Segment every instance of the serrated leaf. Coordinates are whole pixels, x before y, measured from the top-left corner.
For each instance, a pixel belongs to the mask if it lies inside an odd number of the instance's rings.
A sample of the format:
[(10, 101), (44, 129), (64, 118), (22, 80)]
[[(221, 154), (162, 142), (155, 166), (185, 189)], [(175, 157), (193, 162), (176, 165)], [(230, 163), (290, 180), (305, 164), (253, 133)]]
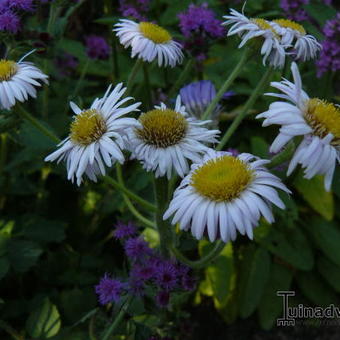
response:
[(6, 257), (1, 257), (0, 260), (0, 280), (6, 275), (9, 269), (10, 265), (9, 266), (9, 262)]
[(314, 260), (312, 250), (307, 240), (302, 231), (297, 228), (287, 230), (285, 234), (274, 227), (264, 223), (263, 223), (258, 227), (254, 231), (255, 240), (271, 252), (298, 269), (305, 270), (309, 270), (313, 268)]
[(259, 304), (263, 292), (269, 276), (271, 260), (268, 251), (261, 247), (259, 248), (252, 247), (247, 249), (242, 262), (241, 267), (240, 279), (239, 283), (240, 289), (239, 291), (240, 315), (243, 319), (251, 315)]
[(323, 252), (329, 259), (339, 266), (340, 266), (340, 254), (339, 250), (340, 240), (340, 232), (335, 223), (325, 221), (320, 218), (314, 219), (307, 225), (310, 231), (316, 244)]
[(298, 285), (302, 293), (313, 303), (318, 306), (322, 307), (327, 306), (331, 304), (337, 304), (338, 299), (337, 296), (323, 280), (318, 276), (316, 272), (297, 272), (296, 278)]
[(304, 179), (301, 171), (296, 177), (293, 184), (298, 191), (312, 208), (327, 220), (332, 220), (334, 215), (334, 206), (333, 195), (331, 192), (327, 192), (324, 187), (324, 178), (321, 176), (316, 176), (309, 180)]
[(59, 331), (61, 326), (60, 316), (57, 307), (53, 304), (52, 304), (48, 298), (45, 298), (42, 304), (36, 309), (31, 313), (26, 323), (26, 330), (33, 338), (46, 339), (56, 335)]
[(319, 272), (322, 276), (335, 291), (339, 293), (340, 291), (340, 267), (335, 264), (324, 257), (320, 257), (317, 262), (317, 267)]
[(292, 280), (293, 276), (293, 272), (287, 268), (277, 263), (273, 263), (271, 267), (270, 276), (268, 281), (265, 287), (258, 310), (258, 315), (260, 324), (262, 328), (268, 330), (272, 328), (277, 318), (280, 314), (282, 310), (282, 298), (276, 295), (277, 291), (285, 291), (289, 290)]
[(34, 242), (25, 240), (10, 240), (7, 245), (8, 251), (8, 255), (11, 265), (15, 271), (20, 272), (25, 272), (29, 270), (37, 261), (42, 252), (43, 252), (40, 246)]

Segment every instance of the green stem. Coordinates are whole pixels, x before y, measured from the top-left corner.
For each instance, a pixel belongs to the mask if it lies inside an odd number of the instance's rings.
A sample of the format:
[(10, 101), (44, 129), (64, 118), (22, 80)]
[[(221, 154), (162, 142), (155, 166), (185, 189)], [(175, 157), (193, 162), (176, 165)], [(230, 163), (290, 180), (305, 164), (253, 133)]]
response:
[(180, 86), (184, 83), (188, 76), (191, 70), (194, 63), (194, 61), (193, 59), (189, 59), (180, 75), (177, 79), (175, 83), (170, 90), (168, 96), (170, 98), (172, 98)]
[[(135, 217), (144, 225), (148, 227), (155, 228), (155, 226), (153, 222), (143, 216), (133, 205), (131, 201), (127, 195), (123, 192), (122, 193), (122, 194), (124, 201), (128, 208)], [(116, 163), (116, 170), (118, 182), (121, 187), (125, 187), (123, 180), (122, 171), (121, 165), (118, 163)]]
[(0, 175), (1, 175), (5, 166), (7, 157), (7, 133), (2, 133), (4, 134), (0, 134), (0, 143), (1, 141), (0, 148)]
[(232, 72), (226, 80), (218, 92), (215, 97), (209, 105), (203, 115), (201, 119), (205, 120), (209, 118), (216, 107), (218, 103), (224, 94), (229, 88), (232, 84), (235, 79), (239, 74), (241, 72), (244, 65), (247, 61), (249, 56), (249, 51), (246, 47), (238, 63)]
[(133, 84), (133, 82), (139, 70), (143, 63), (142, 59), (140, 59), (138, 58), (135, 63), (129, 75), (127, 82), (127, 89), (126, 94), (127, 96), (130, 92)]
[(102, 339), (102, 340), (106, 340), (109, 339), (110, 335), (114, 332), (119, 325), (126, 313), (131, 303), (133, 297), (131, 296), (130, 295), (122, 307), (117, 316), (113, 322), (110, 326), (106, 331)]
[(154, 184), (155, 196), (157, 205), (156, 218), (156, 223), (159, 234), (160, 240), (160, 250), (162, 255), (167, 258), (170, 254), (169, 251), (169, 247), (172, 242), (172, 231), (171, 227), (168, 222), (163, 220), (163, 216), (168, 205), (168, 182), (166, 177), (160, 177), (154, 179)]
[(45, 135), (55, 142), (59, 144), (61, 140), (52, 132), (44, 126), (34, 117), (24, 109), (21, 105), (17, 104), (15, 108), (15, 110), (18, 114), (20, 116), (24, 119), (26, 120), (32, 125), (39, 130)]
[(145, 88), (147, 95), (146, 94), (147, 104), (146, 103), (147, 107), (149, 110), (152, 104), (152, 101), (151, 90), (149, 76), (148, 69), (148, 65), (145, 63), (143, 63), (143, 67), (144, 79)]
[(292, 141), (288, 143), (284, 150), (279, 153), (273, 157), (271, 161), (266, 167), (269, 169), (275, 168), (276, 167), (289, 160), (292, 156), (295, 150), (295, 145), (294, 141)]
[(216, 149), (218, 150), (222, 150), (225, 145), (241, 123), (246, 116), (248, 112), (252, 107), (256, 101), (258, 97), (263, 90), (264, 86), (267, 85), (268, 81), (272, 74), (274, 70), (272, 68), (268, 68), (262, 77), (260, 81), (245, 104), (243, 109), (241, 113), (237, 115), (223, 136), (219, 144)]
[(183, 255), (178, 249), (173, 246), (172, 245), (171, 250), (178, 260), (182, 262), (192, 268), (196, 269), (203, 268), (220, 255), (226, 244), (222, 241), (218, 241), (213, 249), (207, 255), (196, 261), (194, 261), (190, 260)]
[(112, 178), (108, 176), (103, 176), (104, 181), (111, 185), (115, 188), (121, 191), (125, 194), (130, 198), (148, 210), (152, 211), (156, 211), (156, 206), (153, 204), (142, 198), (125, 187), (124, 183), (121, 184)]
[(72, 96), (72, 98), (76, 97), (79, 91), (80, 90), (85, 77), (88, 71), (89, 66), (90, 62), (90, 58), (87, 58), (86, 62), (82, 70), (78, 81)]

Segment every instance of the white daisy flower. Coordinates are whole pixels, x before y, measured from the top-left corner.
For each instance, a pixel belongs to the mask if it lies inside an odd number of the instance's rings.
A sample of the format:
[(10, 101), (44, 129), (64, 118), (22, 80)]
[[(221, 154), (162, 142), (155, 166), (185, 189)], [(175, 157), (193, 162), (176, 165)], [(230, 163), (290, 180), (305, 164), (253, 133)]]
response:
[(127, 129), (136, 124), (136, 120), (132, 118), (122, 118), (122, 116), (134, 111), (138, 111), (137, 108), (142, 103), (137, 103), (121, 108), (122, 104), (134, 98), (128, 97), (121, 99), (126, 90), (120, 82), (110, 93), (112, 85), (110, 85), (103, 98), (95, 100), (89, 109), (81, 110), (75, 103), (71, 102), (70, 105), (75, 114), (73, 121), (70, 127), (70, 135), (58, 145), (60, 148), (45, 158), (45, 161), (55, 161), (59, 162), (65, 159), (68, 175), (68, 179), (73, 182), (76, 177), (78, 187), (82, 182), (84, 173), (92, 180), (96, 182), (98, 174), (105, 175), (105, 165), (110, 167), (117, 161), (122, 164), (124, 161), (122, 150), (125, 146), (124, 138)]
[(287, 45), (291, 45), (295, 40), (295, 44), (293, 45), (294, 53), (297, 59), (304, 61), (317, 58), (317, 53), (321, 50), (322, 46), (316, 39), (314, 36), (307, 34), (303, 26), (293, 21), (285, 19), (278, 19), (271, 22), (272, 26), (275, 30), (281, 37), (282, 44)]
[(181, 48), (181, 44), (173, 40), (169, 32), (163, 28), (151, 22), (143, 22), (137, 23), (133, 21), (125, 19), (120, 19), (120, 22), (114, 25), (113, 31), (115, 31), (121, 43), (126, 48), (131, 46), (132, 50), (131, 57), (133, 58), (136, 56), (141, 59), (150, 63), (157, 59), (160, 67), (169, 65), (173, 67), (177, 64), (181, 63), (183, 59), (183, 54)]
[(0, 109), (9, 109), (15, 105), (16, 101), (25, 102), (29, 96), (36, 98), (36, 91), (35, 87), (40, 87), (41, 85), (40, 81), (48, 84), (48, 76), (30, 62), (24, 62), (23, 59), (29, 54), (27, 54), (17, 62), (12, 60), (0, 59)]
[(280, 41), (280, 37), (267, 20), (259, 18), (248, 18), (242, 14), (231, 8), (231, 14), (223, 17), (223, 18), (227, 19), (222, 25), (232, 25), (228, 32), (228, 36), (238, 34), (241, 38), (241, 42), (239, 48), (243, 47), (248, 41), (255, 38), (253, 41), (261, 41), (262, 45), (261, 50), (261, 55), (263, 55), (263, 63), (265, 66), (267, 59), (272, 67), (283, 68), (285, 61), (286, 52), (285, 51), (285, 46)]
[(243, 153), (235, 157), (229, 152), (218, 152), (210, 149), (199, 164), (193, 164), (190, 172), (182, 181), (180, 185), (176, 190), (168, 208), (163, 217), (167, 219), (173, 215), (172, 224), (179, 223), (181, 230), (191, 230), (193, 236), (198, 239), (202, 238), (206, 230), (211, 243), (220, 237), (224, 242), (235, 241), (238, 230), (242, 235), (247, 235), (251, 240), (253, 237), (253, 228), (257, 226), (261, 215), (270, 223), (275, 222), (271, 209), (271, 203), (285, 210), (285, 206), (279, 197), (275, 188), (278, 188), (290, 194), (290, 192), (279, 178), (270, 173), (263, 165), (269, 162), (247, 153)]
[(298, 68), (296, 63), (292, 63), (291, 69), (293, 75), (294, 83), (285, 79), (280, 82), (272, 82), (271, 85), (284, 93), (282, 94), (270, 93), (266, 94), (286, 100), (287, 101), (278, 101), (271, 104), (268, 111), (262, 113), (256, 118), (265, 118), (262, 126), (267, 126), (273, 124), (281, 125), (280, 132), (271, 146), (270, 151), (276, 153), (292, 139), (296, 136), (302, 136), (304, 137), (297, 149), (290, 163), (287, 174), (290, 175), (297, 165), (301, 164), (304, 169), (305, 178), (309, 179), (318, 174), (325, 175), (325, 187), (328, 192), (330, 189), (333, 175), (336, 163), (340, 161), (340, 110), (338, 106), (318, 98), (309, 98), (306, 92), (302, 90), (302, 83)]
[(129, 138), (132, 157), (142, 161), (144, 168), (148, 171), (155, 171), (156, 177), (167, 176), (170, 180), (173, 168), (179, 176), (183, 177), (189, 170), (188, 160), (195, 162), (199, 161), (208, 148), (205, 144), (217, 142), (216, 137), (220, 132), (217, 130), (209, 130), (201, 126), (209, 123), (212, 121), (200, 121), (193, 117), (189, 117), (181, 103), (181, 97), (177, 96), (176, 102), (174, 110), (167, 108), (164, 103), (152, 110), (141, 115), (136, 128), (130, 129)]

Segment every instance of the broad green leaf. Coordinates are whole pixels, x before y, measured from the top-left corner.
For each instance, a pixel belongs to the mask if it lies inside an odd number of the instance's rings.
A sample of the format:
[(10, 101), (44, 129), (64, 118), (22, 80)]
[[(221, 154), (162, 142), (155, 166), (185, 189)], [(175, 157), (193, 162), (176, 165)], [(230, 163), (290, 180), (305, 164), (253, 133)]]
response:
[(322, 276), (334, 290), (338, 293), (340, 292), (340, 267), (336, 265), (335, 264), (324, 257), (320, 257), (317, 262), (317, 267), (319, 272)]
[(239, 286), (240, 315), (243, 319), (251, 315), (259, 304), (263, 292), (269, 276), (271, 260), (268, 251), (261, 247), (258, 248), (252, 247), (247, 249), (241, 264)]
[(6, 275), (9, 269), (9, 262), (6, 257), (1, 257), (0, 260), (0, 280)]
[[(220, 255), (206, 268), (206, 278), (210, 286), (213, 293), (214, 301), (216, 308), (222, 308), (227, 301), (227, 299), (230, 293), (230, 287), (231, 287), (234, 269), (234, 264), (232, 243), (230, 241), (224, 248)], [(200, 252), (203, 257), (215, 246), (207, 241), (200, 241)]]
[(50, 302), (49, 298), (45, 298), (43, 302), (39, 307), (32, 311), (26, 323), (26, 329), (29, 334), (34, 338), (43, 339), (47, 339), (51, 337), (56, 335), (59, 331), (61, 326), (60, 316), (56, 306)]
[(25, 272), (29, 270), (37, 261), (42, 252), (42, 250), (39, 245), (31, 241), (23, 240), (10, 240), (7, 245), (8, 249), (8, 254), (11, 265), (15, 271), (20, 272)]
[(296, 277), (297, 283), (302, 293), (314, 304), (321, 307), (327, 306), (331, 304), (335, 304), (336, 306), (338, 300), (337, 296), (331, 289), (322, 279), (316, 272), (301, 272), (303, 271), (297, 273)]
[(307, 225), (310, 231), (316, 244), (323, 252), (329, 259), (339, 266), (340, 266), (340, 253), (339, 249), (340, 243), (340, 231), (335, 223), (325, 221), (320, 218), (314, 219)]
[(297, 228), (290, 228), (284, 233), (273, 226), (263, 223), (259, 227), (254, 230), (255, 240), (268, 250), (293, 266), (301, 270), (308, 270), (312, 269), (314, 262), (313, 254), (310, 246), (302, 231)]
[(272, 328), (277, 318), (280, 314), (282, 310), (282, 298), (276, 295), (277, 291), (282, 291), (289, 290), (293, 276), (293, 271), (277, 263), (273, 263), (271, 267), (270, 276), (268, 281), (265, 287), (258, 309), (258, 314), (259, 320), (261, 327), (267, 330)]
[(304, 179), (301, 171), (296, 177), (293, 183), (295, 187), (298, 191), (312, 208), (327, 220), (332, 220), (334, 215), (334, 205), (333, 196), (331, 192), (327, 192), (324, 187), (324, 178), (321, 176), (316, 176), (309, 180)]

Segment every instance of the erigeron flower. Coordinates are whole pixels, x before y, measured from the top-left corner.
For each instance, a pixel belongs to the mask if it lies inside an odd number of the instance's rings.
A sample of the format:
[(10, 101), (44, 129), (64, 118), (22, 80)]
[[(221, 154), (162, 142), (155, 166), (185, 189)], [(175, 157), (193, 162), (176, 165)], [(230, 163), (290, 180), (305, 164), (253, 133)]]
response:
[(198, 239), (202, 239), (206, 230), (211, 243), (219, 237), (225, 242), (236, 239), (238, 230), (242, 235), (246, 234), (251, 240), (253, 237), (253, 228), (257, 226), (261, 215), (271, 224), (274, 220), (271, 210), (271, 203), (282, 209), (286, 208), (274, 188), (278, 188), (288, 193), (290, 192), (279, 178), (270, 173), (264, 166), (270, 160), (264, 160), (247, 153), (243, 153), (235, 157), (230, 152), (218, 152), (210, 149), (206, 154), (201, 162), (192, 165), (190, 173), (184, 178), (175, 192), (172, 200), (163, 218), (167, 219), (173, 215), (172, 224), (178, 223), (181, 230), (191, 230), (193, 236)]
[(316, 58), (318, 51), (320, 51), (322, 47), (320, 43), (316, 39), (313, 35), (307, 34), (303, 26), (293, 21), (285, 19), (280, 19), (276, 20), (272, 20), (271, 24), (274, 29), (281, 37), (281, 43), (284, 45), (292, 45), (294, 53), (296, 59), (304, 61)]
[(148, 171), (154, 171), (157, 178), (158, 177), (167, 175), (169, 180), (172, 174), (173, 168), (179, 176), (183, 177), (189, 170), (188, 160), (195, 162), (199, 161), (202, 154), (209, 148), (204, 144), (217, 142), (216, 137), (219, 132), (218, 130), (208, 130), (202, 126), (212, 121), (200, 121), (193, 117), (189, 117), (184, 107), (181, 103), (181, 97), (178, 95), (174, 109), (167, 108), (164, 103), (141, 115), (138, 121), (138, 126), (130, 130), (129, 134), (130, 148), (132, 153), (132, 157), (142, 161), (144, 168)]
[(126, 129), (136, 125), (136, 120), (132, 118), (123, 118), (121, 117), (131, 112), (136, 111), (140, 103), (136, 103), (125, 107), (120, 107), (125, 103), (134, 98), (128, 97), (121, 99), (126, 90), (120, 82), (111, 92), (111, 84), (102, 99), (96, 98), (89, 109), (81, 110), (75, 103), (71, 102), (70, 105), (75, 114), (70, 127), (70, 135), (60, 143), (57, 150), (44, 159), (47, 161), (55, 161), (59, 162), (65, 159), (68, 175), (68, 179), (73, 182), (75, 178), (78, 186), (82, 183), (84, 172), (91, 180), (96, 181), (99, 174), (105, 175), (105, 165), (110, 167), (117, 161), (122, 164), (124, 161), (122, 150), (125, 146), (124, 138)]
[(280, 42), (280, 37), (267, 20), (260, 18), (249, 18), (233, 9), (231, 9), (231, 14), (223, 17), (223, 18), (227, 19), (222, 25), (232, 25), (228, 32), (228, 36), (238, 34), (242, 40), (239, 46), (239, 48), (243, 47), (249, 40), (256, 38), (257, 41), (262, 40), (261, 55), (263, 55), (263, 64), (265, 65), (268, 59), (270, 65), (274, 67), (281, 68), (284, 66), (286, 53), (285, 50), (285, 46)]
[(141, 59), (150, 63), (157, 59), (159, 66), (169, 66), (173, 67), (177, 64), (181, 63), (183, 59), (183, 55), (180, 44), (172, 39), (172, 37), (168, 31), (161, 27), (151, 22), (143, 22), (137, 23), (133, 21), (125, 19), (121, 19), (118, 23), (114, 25), (114, 31), (122, 44), (127, 48), (131, 46), (132, 50), (131, 57), (133, 58), (136, 56)]
[(293, 62), (291, 68), (294, 81), (293, 83), (285, 79), (280, 82), (272, 82), (270, 85), (279, 90), (284, 94), (270, 93), (266, 94), (286, 100), (284, 101), (278, 101), (271, 104), (268, 111), (262, 113), (256, 118), (265, 118), (262, 126), (267, 126), (273, 124), (281, 125), (279, 134), (271, 145), (270, 152), (277, 152), (296, 136), (303, 136), (302, 140), (295, 152), (288, 169), (287, 175), (290, 175), (297, 165), (301, 164), (304, 169), (305, 178), (309, 179), (318, 174), (325, 175), (325, 187), (328, 192), (330, 189), (333, 175), (336, 163), (340, 161), (340, 110), (338, 106), (318, 98), (309, 98), (306, 92), (302, 90), (302, 83), (297, 64)]
[(36, 98), (36, 91), (35, 87), (41, 87), (41, 82), (48, 83), (48, 76), (44, 74), (41, 70), (29, 62), (24, 62), (23, 59), (28, 55), (26, 55), (17, 62), (12, 60), (0, 59), (0, 109), (9, 109), (15, 105), (16, 101), (25, 102), (29, 96)]

